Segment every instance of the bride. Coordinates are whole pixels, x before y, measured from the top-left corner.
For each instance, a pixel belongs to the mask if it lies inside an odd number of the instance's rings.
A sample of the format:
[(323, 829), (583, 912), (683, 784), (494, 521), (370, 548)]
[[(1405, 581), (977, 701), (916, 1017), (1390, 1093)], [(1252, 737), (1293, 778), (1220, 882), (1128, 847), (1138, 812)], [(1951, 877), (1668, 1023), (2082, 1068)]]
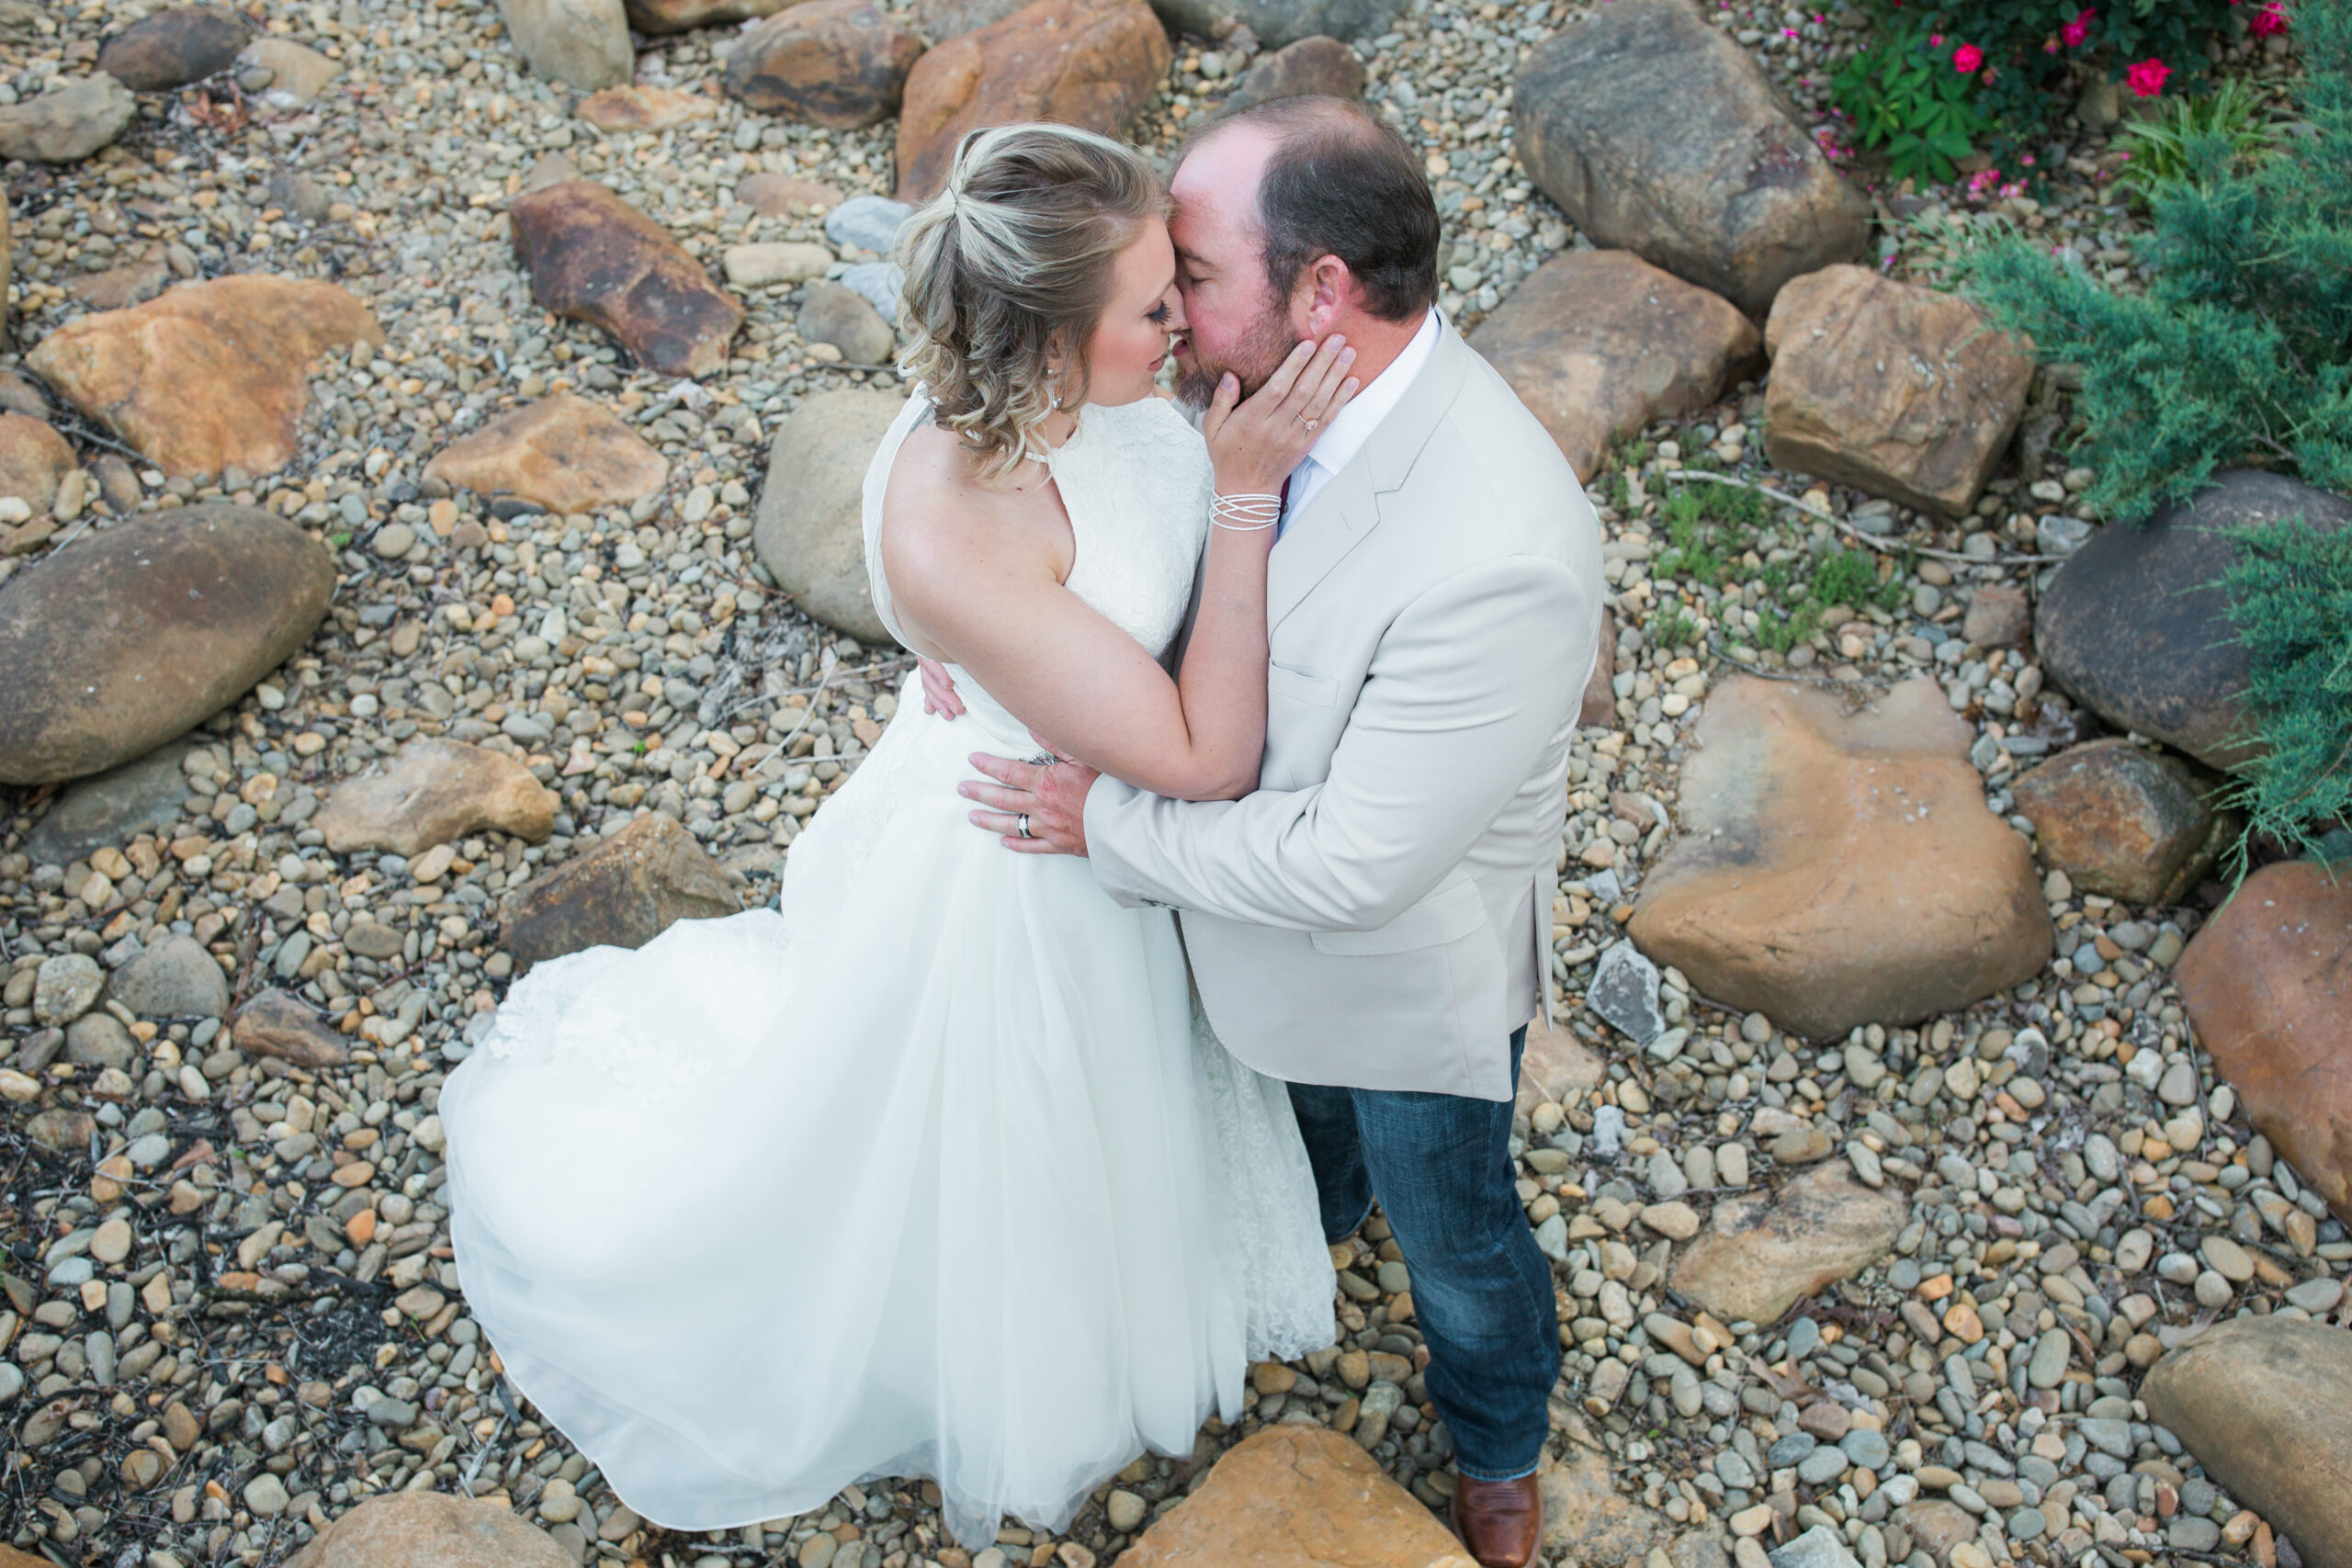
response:
[[(1089, 132), (1034, 124), (976, 133), (900, 243), (917, 392), (886, 436), (866, 478), (864, 524), (876, 606), (906, 648), (954, 664), (967, 712), (926, 715), (912, 684), (870, 758), (795, 842), (777, 908), (676, 924), (636, 952), (603, 946), (543, 963), (514, 987), (482, 1049), (455, 1071), (443, 1096), (455, 1250), (468, 1300), (516, 1384), (642, 1517), (673, 1529), (722, 1529), (809, 1510), (867, 1476), (934, 1478), (955, 1538), (975, 1551), (994, 1541), (1002, 1514), (1058, 1534), (1090, 1493), (1145, 1451), (1186, 1453), (1209, 1412), (1238, 1419), (1245, 1366), (1331, 1343), (1333, 1276), (1287, 1094), (1227, 1056), (1197, 1011), (1170, 913), (1117, 907), (1078, 859), (1011, 853), (967, 820), (956, 790), (974, 752), (1052, 749), (1161, 795), (1228, 799), (1255, 787), (1265, 717), (1265, 574), (1275, 491), (1354, 386), (1343, 344), (1306, 344), (1248, 401), (1228, 376), (1197, 433), (1153, 388), (1182, 315), (1159, 183), (1138, 154)], [(1163, 668), (1198, 578), (1200, 604), (1178, 676)]]

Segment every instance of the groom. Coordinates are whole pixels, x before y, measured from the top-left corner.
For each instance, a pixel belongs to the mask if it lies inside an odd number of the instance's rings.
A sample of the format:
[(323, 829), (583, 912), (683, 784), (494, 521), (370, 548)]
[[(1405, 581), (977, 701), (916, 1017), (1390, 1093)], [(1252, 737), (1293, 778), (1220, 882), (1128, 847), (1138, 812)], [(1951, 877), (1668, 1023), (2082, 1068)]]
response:
[(1433, 309), (1440, 221), (1418, 161), (1397, 134), (1359, 106), (1331, 97), (1269, 102), (1217, 124), (1192, 146), (1170, 184), (1189, 341), (1177, 349), (1182, 393), (1202, 404), (1227, 369), (1253, 391), (1296, 343), (1344, 333), (1364, 383), (1291, 478), (1269, 572), (1269, 713), (1260, 791), (1236, 802), (1185, 803), (1151, 795), (1080, 766), (975, 759), (994, 781), (965, 793), (1005, 813), (1028, 813), (1036, 851), (1091, 856), (1097, 882), (1123, 904), (1174, 908), (1210, 1021), (1235, 1056), (1291, 1086), (1330, 1240), (1346, 1238), (1378, 1200), (1402, 1251), (1430, 1359), (1425, 1382), (1454, 1443), (1456, 1529), (1481, 1564), (1525, 1564), (1542, 1538), (1536, 1481), (1561, 1353), (1552, 1275), (1519, 1206), (1508, 1142), (1525, 1024), (1549, 999), (1549, 938), (1569, 743), (1596, 648), (1603, 592), (1598, 525), (1577, 478), (1542, 426)]

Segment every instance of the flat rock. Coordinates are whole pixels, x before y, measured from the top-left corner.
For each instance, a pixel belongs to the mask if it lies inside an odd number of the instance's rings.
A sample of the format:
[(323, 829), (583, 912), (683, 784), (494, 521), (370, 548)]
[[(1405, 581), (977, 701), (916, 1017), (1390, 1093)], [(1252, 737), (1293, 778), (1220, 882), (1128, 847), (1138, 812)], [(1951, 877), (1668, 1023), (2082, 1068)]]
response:
[(508, 1507), (435, 1492), (404, 1491), (369, 1498), (335, 1519), (288, 1563), (288, 1568), (575, 1568), (571, 1552)]
[(26, 1123), (26, 1134), (36, 1145), (51, 1153), (86, 1156), (97, 1124), (90, 1112), (53, 1108), (35, 1114)]
[(707, 95), (666, 88), (633, 86), (605, 88), (582, 100), (576, 112), (590, 123), (604, 130), (662, 130), (717, 115), (720, 103)]
[(343, 1037), (304, 1002), (280, 990), (270, 988), (256, 993), (237, 1013), (230, 1032), (232, 1044), (248, 1055), (274, 1057), (312, 1071), (345, 1065), (350, 1057)]
[(1159, 1518), (1119, 1560), (1120, 1568), (1476, 1568), (1458, 1540), (1351, 1439), (1318, 1426), (1282, 1425), (1255, 1433), (1226, 1451), (1196, 1492)]
[(1602, 953), (1586, 990), (1585, 1004), (1611, 1026), (1644, 1046), (1662, 1032), (1665, 1027), (1659, 996), (1661, 978), (1657, 966), (1630, 941), (1620, 941)]
[(907, 77), (897, 138), (898, 197), (911, 203), (926, 199), (943, 187), (958, 142), (969, 130), (1026, 120), (1054, 120), (1112, 135), (1125, 129), (1155, 94), (1173, 58), (1166, 32), (1143, 0), (1036, 0), (1001, 21), (950, 39), (922, 55)]
[(1599, 247), (1628, 250), (1762, 318), (1788, 279), (1860, 255), (1867, 245), (1870, 203), (1832, 169), (1806, 130), (1795, 121), (1756, 60), (1686, 0), (1617, 0), (1540, 43), (1519, 73), (1513, 97), (1517, 151), (1533, 180)]
[(93, 1011), (74, 1021), (66, 1030), (64, 1059), (72, 1064), (96, 1068), (112, 1067), (128, 1069), (136, 1056), (136, 1046), (128, 1030), (111, 1012)]
[(1983, 584), (1975, 588), (1962, 622), (1962, 635), (1969, 646), (1986, 649), (2021, 647), (2029, 641), (2031, 630), (2031, 609), (2024, 587), (2007, 584)]
[(180, 764), (187, 747), (174, 742), (105, 773), (78, 781), (59, 794), (23, 844), (23, 851), (35, 864), (68, 865), (104, 846), (122, 847), (142, 833), (164, 831), (179, 819), (188, 790)]
[(1516, 1111), (1525, 1116), (1546, 1100), (1566, 1104), (1576, 1093), (1597, 1087), (1605, 1076), (1605, 1065), (1598, 1051), (1564, 1023), (1555, 1029), (1540, 1013), (1530, 1024), (1521, 1057)]
[(750, 174), (738, 182), (734, 194), (737, 201), (751, 207), (763, 217), (784, 218), (826, 211), (841, 204), (844, 197), (839, 188), (824, 183), (771, 172)]
[(2018, 776), (2010, 786), (2016, 810), (2036, 825), (2038, 855), (2043, 865), (2064, 871), (2076, 890), (2141, 905), (2178, 904), (2211, 867), (2228, 825), (2211, 804), (2222, 783), (2178, 757), (2110, 737), (2071, 748)]
[(534, 301), (560, 316), (582, 320), (606, 331), (648, 368), (665, 376), (701, 377), (723, 367), (729, 344), (742, 319), (742, 308), (666, 230), (599, 183), (579, 178), (515, 197), (509, 208), (515, 255), (531, 277)]
[(792, 4), (795, 0), (626, 0), (629, 24), (641, 32), (657, 35), (684, 31), (704, 27), (738, 24), (751, 19), (767, 17)]
[(167, 935), (130, 960), (110, 977), (107, 996), (143, 1019), (162, 1020), (194, 1017), (219, 1018), (227, 1013), (232, 995), (227, 977), (211, 954), (190, 936)]
[(1266, 48), (1278, 49), (1309, 37), (1325, 36), (1339, 39), (1369, 39), (1390, 30), (1406, 8), (1405, 0), (1154, 0), (1154, 6), (1170, 30), (1207, 39), (1224, 39), (1236, 25), (1246, 26)]
[(57, 164), (75, 163), (114, 141), (137, 115), (137, 101), (131, 91), (110, 73), (80, 79), (0, 109), (0, 158)]
[(1718, 1201), (1700, 1235), (1681, 1249), (1671, 1274), (1672, 1289), (1727, 1323), (1743, 1319), (1761, 1325), (1774, 1322), (1798, 1301), (1880, 1260), (1891, 1250), (1908, 1215), (1908, 1196), (1894, 1188), (1872, 1190), (1852, 1180), (1842, 1164), (1815, 1166), (1771, 1195), (1752, 1194)]
[(2049, 678), (2113, 727), (2160, 740), (2216, 769), (2227, 769), (2253, 754), (2244, 739), (2249, 665), (2228, 614), (2223, 577), (2236, 552), (2228, 533), (2242, 526), (2301, 516), (2313, 527), (2333, 530), (2352, 520), (2352, 502), (2278, 475), (2255, 470), (2228, 470), (2188, 502), (2161, 508), (2142, 527), (2105, 526), (2059, 568), (2041, 596), (2034, 636)]
[(228, 69), (253, 37), (254, 26), (243, 15), (221, 5), (173, 6), (150, 13), (114, 36), (99, 50), (96, 66), (135, 92), (168, 92)]
[(2343, 1482), (2352, 1464), (2352, 1332), (2280, 1317), (2242, 1317), (2214, 1325), (2190, 1343), (2170, 1352), (2150, 1370), (2141, 1390), (2151, 1420), (2170, 1429), (2211, 1475), (2292, 1543), (2304, 1562), (2316, 1565), (2352, 1562), (2352, 1492)]
[(254, 476), (285, 468), (296, 453), (311, 364), (324, 350), (363, 341), (379, 345), (386, 340), (372, 315), (345, 288), (322, 281), (246, 274), (183, 285), (136, 307), (84, 316), (51, 333), (28, 355), (28, 362), (67, 400), (113, 431), (169, 476), (216, 475), (231, 465)]
[(387, 850), (413, 859), (433, 847), (483, 830), (505, 832), (536, 843), (549, 836), (557, 799), (513, 756), (436, 737), (411, 740), (387, 771), (336, 784), (314, 822), (331, 851), (344, 854), (365, 849)]
[(1569, 252), (1544, 263), (1480, 324), (1470, 339), (1544, 424), (1583, 481), (1594, 479), (1611, 449), (1657, 418), (1685, 415), (1714, 401), (1730, 380), (1761, 365), (1760, 339), (1755, 328), (1731, 302), (1650, 265), (1627, 250)]
[(279, 109), (299, 107), (312, 102), (341, 73), (342, 63), (319, 51), (281, 37), (266, 36), (250, 42), (237, 58), (241, 62), (265, 67), (272, 73), (271, 85), (262, 91), (264, 101)]
[(824, 227), (825, 238), (835, 245), (887, 255), (893, 250), (897, 236), (914, 210), (909, 204), (876, 196), (861, 195), (842, 202), (825, 217)]
[(499, 0), (499, 10), (515, 47), (535, 74), (586, 92), (628, 85), (635, 70), (635, 52), (629, 36), (629, 18), (621, 0)]
[(1679, 1529), (1665, 1517), (1619, 1490), (1603, 1450), (1572, 1440), (1563, 1446), (1564, 1461), (1555, 1463), (1547, 1458), (1538, 1475), (1544, 1511), (1544, 1547), (1553, 1562), (1613, 1565), (1643, 1562), (1651, 1551), (1671, 1541)]
[(874, 607), (867, 575), (862, 519), (865, 472), (883, 435), (905, 403), (892, 392), (843, 389), (808, 397), (785, 419), (773, 440), (752, 536), (756, 553), (786, 594), (811, 617), (875, 646), (895, 644)]
[(79, 465), (72, 446), (46, 422), (14, 412), (0, 412), (0, 496), (21, 498), (37, 516), (49, 513), (55, 501), (60, 482)]
[(1030, 0), (919, 0), (914, 10), (918, 30), (933, 45), (996, 23), (1020, 9)]
[(844, 360), (851, 364), (886, 365), (894, 357), (897, 335), (867, 299), (854, 290), (836, 283), (819, 281), (808, 284), (797, 317), (797, 330), (806, 344), (828, 343), (840, 350)]
[(1870, 705), (1849, 714), (1836, 694), (1737, 676), (1715, 688), (1695, 731), (1697, 755), (1685, 764), (1679, 806), (1682, 834), (1646, 879), (1627, 931), (1651, 960), (1679, 967), (1704, 996), (1740, 1011), (1759, 1010), (1786, 1029), (1818, 1039), (1840, 1036), (1858, 1024), (1903, 1024), (1962, 1008), (2036, 976), (2052, 953), (2055, 938), (2025, 840), (1986, 809), (1982, 781), (1965, 755), (1973, 735), (1931, 679), (1905, 681)]
[(2181, 1000), (2199, 1039), (2238, 1095), (2252, 1123), (2341, 1220), (2352, 1224), (2352, 1053), (2346, 1049), (2346, 1020), (2352, 1017), (2352, 876), (2339, 870), (2335, 879), (2314, 862), (2279, 862), (2256, 871), (2194, 936), (2175, 970)]
[(658, 811), (649, 811), (587, 852), (531, 881), (508, 897), (501, 911), (503, 946), (526, 965), (598, 944), (639, 948), (679, 919), (721, 917), (740, 910), (740, 897), (722, 871), (681, 824)]
[(824, 276), (836, 259), (831, 248), (812, 242), (760, 242), (729, 246), (723, 254), (723, 263), (729, 284), (740, 288), (787, 286)]
[(486, 495), (513, 494), (562, 514), (585, 513), (601, 506), (628, 503), (660, 491), (669, 478), (668, 461), (627, 422), (587, 399), (565, 391), (515, 408), (442, 450), (425, 466), (424, 476)]
[(0, 601), (0, 667), (12, 672), (0, 685), (0, 783), (49, 784), (104, 772), (173, 739), (234, 701), (306, 642), (325, 614), (336, 581), (328, 553), (287, 520), (258, 509), (209, 503), (126, 519), (19, 571)]
[(156, 298), (174, 281), (162, 244), (148, 246), (143, 253), (133, 252), (131, 260), (101, 272), (81, 275), (67, 285), (68, 293), (90, 309), (102, 311), (121, 310)]
[(1364, 62), (1352, 47), (1328, 35), (1302, 38), (1265, 56), (1252, 65), (1221, 106), (1221, 112), (1233, 112), (1278, 98), (1304, 96), (1328, 96), (1349, 99), (1361, 97), (1366, 80)]
[(752, 108), (837, 130), (853, 130), (874, 124), (897, 112), (910, 71), (925, 48), (921, 36), (896, 24), (870, 0), (804, 0), (747, 29), (728, 55), (724, 71), (725, 90)]
[(1766, 400), (1765, 448), (1777, 468), (1833, 480), (1951, 518), (1966, 516), (2016, 429), (2035, 365), (2015, 339), (1993, 330), (1978, 307), (1959, 296), (1885, 277), (1871, 267), (1839, 264), (1790, 280), (1774, 299), (1764, 339), (1773, 363)]

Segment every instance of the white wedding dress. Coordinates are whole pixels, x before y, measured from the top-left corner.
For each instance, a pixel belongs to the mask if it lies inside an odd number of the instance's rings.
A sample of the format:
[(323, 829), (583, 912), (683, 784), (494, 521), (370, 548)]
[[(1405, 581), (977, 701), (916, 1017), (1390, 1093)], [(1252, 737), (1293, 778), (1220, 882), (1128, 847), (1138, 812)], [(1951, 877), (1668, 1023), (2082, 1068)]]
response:
[[(453, 1072), (443, 1095), (453, 1240), (466, 1297), (514, 1382), (644, 1518), (682, 1530), (731, 1528), (819, 1508), (845, 1484), (873, 1476), (935, 1478), (956, 1538), (975, 1551), (995, 1540), (1001, 1513), (1057, 1532), (1093, 1490), (1146, 1450), (1184, 1454), (1209, 1412), (1238, 1419), (1246, 1364), (1331, 1343), (1333, 1275), (1286, 1090), (1228, 1056), (1199, 1013), (1170, 914), (1115, 906), (1080, 859), (1015, 855), (967, 820), (970, 752), (1035, 755), (1025, 726), (960, 674), (966, 717), (927, 716), (912, 680), (870, 757), (792, 846), (777, 908), (676, 924), (638, 951), (600, 947), (544, 962), (514, 985), (479, 1051)], [(1204, 536), (1210, 473), (1200, 438), (1167, 403), (1090, 409), (1051, 463), (1078, 544), (1069, 587), (1158, 654), (1179, 629)], [(875, 543), (882, 491), (900, 442), (928, 410), (918, 397), (890, 428), (865, 480), (866, 551), (878, 609), (895, 626)]]

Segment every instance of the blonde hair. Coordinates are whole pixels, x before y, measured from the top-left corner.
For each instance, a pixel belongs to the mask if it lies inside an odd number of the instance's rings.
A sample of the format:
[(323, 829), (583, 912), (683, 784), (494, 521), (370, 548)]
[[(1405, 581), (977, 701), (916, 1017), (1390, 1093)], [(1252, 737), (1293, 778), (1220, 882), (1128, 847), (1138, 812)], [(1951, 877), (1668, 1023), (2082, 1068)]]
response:
[[(898, 239), (895, 259), (903, 270), (902, 319), (913, 339), (899, 365), (933, 399), (935, 423), (967, 442), (985, 479), (1001, 479), (1014, 471), (1030, 448), (1032, 434), (1060, 400), (1074, 407), (1085, 399), (1088, 376), (1083, 346), (1109, 302), (1114, 260), (1147, 221), (1165, 216), (1167, 202), (1160, 180), (1140, 154), (1105, 137), (1071, 127), (1040, 123), (974, 131), (962, 140), (944, 189), (910, 217)], [(1051, 366), (1057, 356), (1065, 368), (1058, 389)]]

